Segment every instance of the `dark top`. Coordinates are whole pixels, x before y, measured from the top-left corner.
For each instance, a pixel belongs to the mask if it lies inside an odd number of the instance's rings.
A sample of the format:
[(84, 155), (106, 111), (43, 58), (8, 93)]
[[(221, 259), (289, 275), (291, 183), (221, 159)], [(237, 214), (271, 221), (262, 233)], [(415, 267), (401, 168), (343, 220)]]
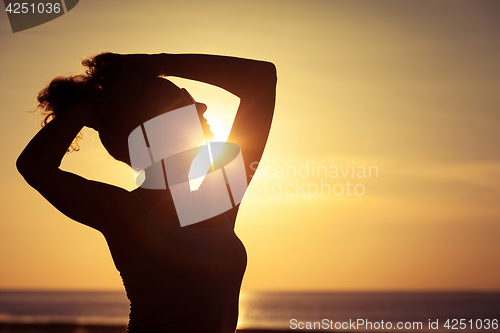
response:
[(212, 227), (185, 228), (152, 214), (147, 208), (148, 214), (145, 236), (141, 241), (138, 252), (120, 271), (121, 276), (131, 305), (127, 332), (133, 333), (142, 332), (152, 333), (159, 332), (165, 333), (170, 332), (181, 333), (186, 332), (223, 333), (235, 331), (238, 317), (238, 305), (240, 288), (247, 261), (246, 251), (242, 243), (236, 235), (230, 222), (225, 215), (223, 225)]

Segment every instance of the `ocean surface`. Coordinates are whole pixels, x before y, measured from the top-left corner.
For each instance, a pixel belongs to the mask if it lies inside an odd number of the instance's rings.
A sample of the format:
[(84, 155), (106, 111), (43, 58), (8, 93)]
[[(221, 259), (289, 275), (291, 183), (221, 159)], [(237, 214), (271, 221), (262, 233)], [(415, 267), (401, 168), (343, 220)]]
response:
[[(356, 330), (381, 331), (395, 330), (428, 332), (463, 331), (500, 332), (498, 325), (500, 318), (500, 293), (452, 293), (448, 292), (412, 293), (302, 292), (287, 293), (253, 292), (243, 292), (240, 301), (240, 310), (239, 329), (272, 329), (302, 331), (328, 331), (339, 330), (352, 331)], [(124, 292), (12, 291), (0, 291), (0, 322), (33, 324), (44, 323), (66, 323), (110, 325), (126, 325), (128, 320), (129, 304)], [(444, 327), (448, 319), (449, 327)], [(431, 322), (433, 327), (429, 328)]]

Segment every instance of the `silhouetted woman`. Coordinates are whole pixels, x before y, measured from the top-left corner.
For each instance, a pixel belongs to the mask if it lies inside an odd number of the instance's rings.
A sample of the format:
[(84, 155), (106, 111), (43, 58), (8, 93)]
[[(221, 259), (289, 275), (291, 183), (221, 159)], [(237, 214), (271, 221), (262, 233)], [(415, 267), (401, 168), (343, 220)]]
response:
[[(131, 165), (127, 139), (132, 130), (147, 121), (176, 107), (176, 101), (186, 100), (187, 92), (160, 76), (174, 76), (203, 82), (223, 88), (240, 98), (240, 104), (228, 141), (239, 145), (244, 159), (248, 183), (256, 169), (250, 164), (260, 161), (269, 134), (275, 102), (276, 70), (272, 63), (232, 57), (192, 54), (122, 55), (105, 52), (82, 62), (88, 69), (85, 75), (55, 78), (38, 96), (39, 105), (45, 115), (44, 126), (30, 142), (17, 160), (17, 167), (25, 180), (66, 216), (100, 231), (106, 238), (116, 267), (121, 274), (131, 305), (128, 332), (218, 332), (234, 332), (237, 324), (239, 292), (246, 265), (246, 250), (233, 230), (239, 205), (225, 213), (192, 225), (181, 228), (170, 191), (139, 188), (131, 192), (108, 184), (89, 180), (59, 168), (62, 159), (70, 147), (75, 148), (75, 141), (84, 126), (94, 128), (108, 152), (116, 159)], [(207, 105), (196, 103), (201, 122)]]

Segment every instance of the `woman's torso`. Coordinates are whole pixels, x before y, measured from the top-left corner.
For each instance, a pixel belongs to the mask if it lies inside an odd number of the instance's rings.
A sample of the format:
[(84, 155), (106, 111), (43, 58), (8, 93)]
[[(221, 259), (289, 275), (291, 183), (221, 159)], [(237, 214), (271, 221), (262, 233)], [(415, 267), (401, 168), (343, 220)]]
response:
[[(235, 332), (238, 315), (238, 304), (240, 288), (247, 261), (245, 248), (234, 232), (231, 222), (225, 216), (223, 225), (216, 227), (185, 228), (155, 215), (148, 211), (145, 227), (142, 232), (136, 233), (134, 242), (129, 245), (137, 250), (123, 266), (118, 266), (131, 306), (129, 332), (218, 332)], [(108, 242), (112, 253), (119, 253), (113, 249), (112, 243)], [(126, 247), (128, 243), (122, 243), (120, 247)]]

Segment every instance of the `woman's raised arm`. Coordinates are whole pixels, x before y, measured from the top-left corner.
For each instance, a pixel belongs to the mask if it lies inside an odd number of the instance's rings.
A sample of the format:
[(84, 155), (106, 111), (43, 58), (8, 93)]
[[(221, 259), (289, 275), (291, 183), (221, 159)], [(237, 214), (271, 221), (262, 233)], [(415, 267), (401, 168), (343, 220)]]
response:
[[(61, 212), (67, 216), (79, 222), (99, 230), (104, 233), (110, 232), (114, 234), (117, 228), (125, 229), (127, 222), (142, 218), (143, 210), (139, 202), (124, 189), (103, 183), (88, 180), (72, 173), (64, 171), (59, 168), (62, 160), (73, 140), (83, 127), (91, 124), (93, 117), (91, 110), (81, 105), (75, 105), (70, 107), (43, 127), (28, 144), (19, 157), (16, 164), (18, 170), (28, 183)], [(121, 226), (117, 226), (116, 221), (120, 221)]]
[(74, 105), (59, 116), (55, 118), (40, 130), (24, 149), (17, 161), (17, 165), (19, 172), (30, 180), (31, 177), (39, 173), (39, 170), (58, 168), (62, 160), (73, 140), (78, 134), (82, 128), (88, 124), (92, 116), (91, 111), (86, 107), (79, 105)]
[(128, 59), (137, 66), (146, 66), (149, 70), (153, 70), (157, 75), (174, 76), (199, 81), (220, 87), (240, 97), (240, 103), (228, 141), (238, 144), (242, 150), (249, 182), (256, 169), (254, 165), (260, 161), (269, 133), (274, 112), (277, 77), (275, 65), (269, 62), (224, 56), (196, 54), (160, 54), (150, 55), (139, 54), (135, 55), (124, 55), (125, 59)]
[(123, 55), (136, 64), (141, 64), (153, 69), (158, 76), (174, 76), (198, 81), (214, 85), (222, 88), (241, 98), (250, 95), (254, 95), (256, 91), (263, 89), (273, 89), (276, 85), (276, 68), (272, 62), (260, 61), (235, 57), (199, 54), (154, 54), (150, 55), (142, 54)]

